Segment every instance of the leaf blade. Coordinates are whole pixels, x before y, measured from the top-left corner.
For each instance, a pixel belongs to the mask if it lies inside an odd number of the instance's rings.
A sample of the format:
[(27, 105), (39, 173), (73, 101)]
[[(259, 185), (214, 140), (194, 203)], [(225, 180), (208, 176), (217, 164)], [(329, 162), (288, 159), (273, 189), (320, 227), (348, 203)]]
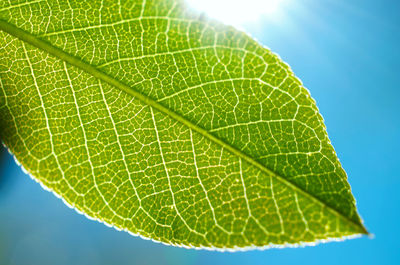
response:
[[(98, 78), (119, 88), (123, 86), (125, 92), (127, 92), (133, 96), (139, 98), (143, 102), (151, 106), (157, 106), (157, 110), (163, 112), (177, 120), (195, 131), (200, 134), (204, 137), (220, 145), (224, 148), (230, 151), (234, 154), (241, 159), (244, 159), (248, 164), (249, 162), (252, 166), (259, 167), (257, 168), (265, 173), (262, 174), (271, 175), (276, 175), (269, 170), (263, 165), (259, 162), (253, 159), (248, 157), (247, 155), (242, 153), (228, 144), (218, 138), (207, 130), (191, 122), (167, 108), (148, 96), (144, 95), (143, 92), (135, 92), (132, 88), (128, 86), (123, 84), (115, 79), (101, 72), (95, 68), (80, 60), (72, 56), (67, 53), (61, 51), (53, 46), (49, 45), (49, 49), (45, 49), (51, 54), (53, 53), (50, 50), (54, 48), (56, 52), (53, 54), (73, 65), (82, 68), (94, 76)], [(343, 217), (352, 223), (356, 223), (357, 229), (354, 228), (357, 233), (364, 233), (366, 232), (359, 220), (356, 212), (351, 217), (351, 214), (349, 218), (346, 214), (338, 213)], [(285, 179), (284, 178), (285, 186), (291, 185), (300, 191), (302, 197), (311, 195), (309, 193), (302, 191), (303, 190)], [(298, 200), (293, 198), (298, 198), (293, 196), (298, 194), (296, 191), (292, 195), (291, 198), (292, 208), (301, 209), (292, 203)], [(34, 37), (35, 41), (39, 42), (39, 46), (46, 44), (45, 41), (40, 40)], [(174, 202), (174, 192), (172, 192), (172, 187), (169, 183), (169, 186), (171, 191), (172, 199)], [(179, 212), (175, 203), (173, 203), (175, 210), (179, 216)], [(159, 148), (162, 157), (162, 146), (161, 148), (162, 143), (159, 143)], [(164, 168), (165, 172), (166, 172), (167, 178), (170, 182), (168, 175), (168, 169)], [(261, 241), (264, 243), (258, 243), (258, 245), (264, 245), (269, 243), (265, 241)], [(279, 244), (283, 244), (285, 242), (275, 239)], [(214, 245), (217, 247), (227, 247), (222, 245)], [(65, 54), (65, 56), (59, 56), (60, 52)], [(329, 208), (334, 210), (334, 212), (338, 212), (334, 208), (330, 207)], [(237, 175), (235, 180), (241, 180)], [(274, 216), (279, 218), (279, 212)], [(245, 204), (242, 199), (240, 205)], [(4, 21), (1, 24), (4, 30)], [(235, 90), (238, 86), (231, 87)], [(246, 245), (242, 241), (242, 247)], [(279, 186), (279, 184), (274, 184), (273, 186)], [(265, 190), (263, 194), (268, 194)], [(244, 197), (242, 192), (240, 197)], [(320, 198), (316, 200), (320, 203)], [(162, 164), (165, 166), (165, 160)], [(83, 68), (79, 66), (83, 64)], [(191, 244), (187, 242), (187, 246)], [(192, 147), (195, 144), (192, 142)], [(272, 180), (267, 181), (272, 183)], [(272, 195), (275, 193), (272, 190)], [(206, 124), (203, 126), (207, 128)], [(178, 147), (175, 146), (176, 151)], [(173, 149), (172, 146), (168, 148)], [(230, 227), (232, 230), (232, 223)], [(105, 93), (99, 93), (103, 95)], [(223, 213), (219, 214), (223, 216)], [(33, 35), (26, 33), (31, 36)], [(271, 204), (269, 207), (272, 208)], [(272, 189), (272, 184), (270, 188)], [(90, 69), (89, 71), (86, 69)], [(144, 233), (146, 232), (142, 232), (142, 234)], [(9, 25), (8, 23), (5, 24)], [(155, 124), (155, 122), (152, 123)], [(218, 173), (221, 174), (221, 172)], [(279, 209), (279, 207), (276, 208)], [(173, 125), (176, 126), (178, 125)], [(118, 135), (117, 138), (118, 140)], [(351, 197), (351, 192), (350, 195)], [(267, 222), (269, 221), (264, 221)], [(165, 242), (165, 237), (164, 240)]]

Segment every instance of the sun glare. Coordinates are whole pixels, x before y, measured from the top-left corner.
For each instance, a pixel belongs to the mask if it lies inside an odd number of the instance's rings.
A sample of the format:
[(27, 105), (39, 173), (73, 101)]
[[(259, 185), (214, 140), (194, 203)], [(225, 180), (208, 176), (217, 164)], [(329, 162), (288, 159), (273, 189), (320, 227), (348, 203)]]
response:
[(227, 24), (240, 27), (245, 25), (245, 24), (253, 22), (263, 17), (268, 18), (274, 18), (278, 16), (282, 10), (284, 3), (289, 0), (186, 0), (191, 7), (201, 12), (205, 12), (208, 16)]

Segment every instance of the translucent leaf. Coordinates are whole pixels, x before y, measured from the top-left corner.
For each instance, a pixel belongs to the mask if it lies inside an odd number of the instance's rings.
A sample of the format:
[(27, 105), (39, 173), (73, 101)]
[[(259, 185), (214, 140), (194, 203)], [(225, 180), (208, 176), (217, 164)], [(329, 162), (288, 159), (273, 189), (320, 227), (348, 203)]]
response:
[(0, 5), (0, 109), (1, 139), (31, 176), (74, 208), (89, 217), (140, 236), (173, 245), (218, 249), (231, 249), (305, 244), (354, 236), (367, 233), (358, 215), (346, 176), (328, 138), (323, 121), (313, 99), (284, 62), (244, 33), (210, 20), (188, 9), (179, 1), (71, 1), (36, 0), (23, 2), (2, 1)]

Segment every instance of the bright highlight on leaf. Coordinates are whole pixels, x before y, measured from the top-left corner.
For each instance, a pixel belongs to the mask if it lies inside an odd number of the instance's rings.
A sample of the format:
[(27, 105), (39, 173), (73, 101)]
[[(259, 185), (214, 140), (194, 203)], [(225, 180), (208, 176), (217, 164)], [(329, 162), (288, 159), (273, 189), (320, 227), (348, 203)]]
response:
[(32, 177), (89, 217), (140, 236), (173, 245), (214, 249), (236, 249), (305, 244), (351, 237), (367, 233), (357, 212), (347, 179), (327, 135), (324, 124), (313, 99), (287, 66), (275, 55), (242, 32), (208, 19), (177, 1), (102, 1), (98, 0), (82, 1), (33, 0), (29, 1), (1, 1), (0, 9), (0, 138)]
[(257, 21), (261, 17), (266, 17), (271, 18), (278, 17), (282, 11), (282, 9), (292, 0), (245, 0), (247, 1), (239, 0), (187, 0), (189, 6), (201, 12), (205, 12), (209, 16), (229, 25), (237, 26), (241, 26), (245, 23)]

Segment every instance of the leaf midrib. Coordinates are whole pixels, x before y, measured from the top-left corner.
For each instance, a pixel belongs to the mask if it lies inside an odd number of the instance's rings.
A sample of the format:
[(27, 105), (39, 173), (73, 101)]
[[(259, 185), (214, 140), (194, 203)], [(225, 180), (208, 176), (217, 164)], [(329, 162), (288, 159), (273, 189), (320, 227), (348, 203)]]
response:
[(35, 36), (5, 21), (0, 19), (0, 29), (5, 32), (50, 54), (68, 63), (81, 69), (95, 77), (121, 90), (138, 99), (147, 105), (154, 108), (163, 113), (180, 122), (215, 143), (221, 146), (235, 155), (241, 158), (265, 173), (275, 176), (277, 180), (293, 189), (317, 203), (330, 210), (335, 215), (343, 219), (358, 228), (359, 232), (363, 234), (370, 234), (363, 225), (351, 219), (339, 211), (313, 195), (309, 193), (287, 179), (279, 175), (244, 153), (231, 145), (218, 138), (206, 130), (196, 125), (177, 113), (167, 108), (156, 101), (145, 95), (124, 84), (112, 77), (92, 66), (58, 48), (55, 47), (45, 41), (39, 39)]

